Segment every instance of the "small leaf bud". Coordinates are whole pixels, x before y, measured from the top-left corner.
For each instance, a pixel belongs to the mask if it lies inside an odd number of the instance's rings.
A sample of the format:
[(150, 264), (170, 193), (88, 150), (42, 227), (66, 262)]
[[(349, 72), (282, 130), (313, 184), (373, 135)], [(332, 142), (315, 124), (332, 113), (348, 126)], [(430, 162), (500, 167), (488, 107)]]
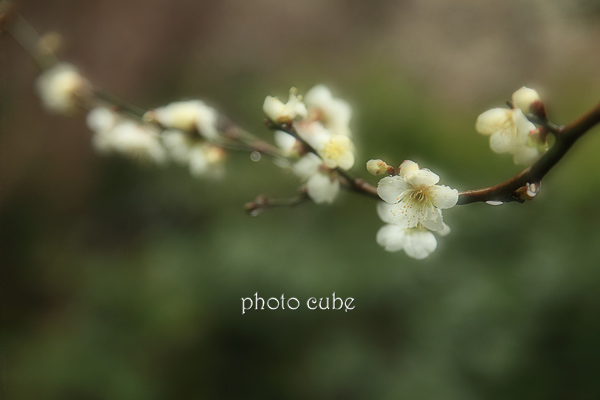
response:
[(536, 182), (538, 183), (528, 183), (524, 186), (521, 187), (515, 192), (520, 200), (531, 200), (536, 197), (540, 190), (541, 186), (541, 182)]

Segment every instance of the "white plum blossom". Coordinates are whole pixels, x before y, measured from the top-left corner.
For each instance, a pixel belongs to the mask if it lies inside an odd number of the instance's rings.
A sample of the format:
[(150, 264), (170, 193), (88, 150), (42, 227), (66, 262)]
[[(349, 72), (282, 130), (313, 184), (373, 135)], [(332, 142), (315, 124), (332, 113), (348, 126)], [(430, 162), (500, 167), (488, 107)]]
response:
[(263, 104), (263, 110), (269, 119), (277, 124), (290, 123), (297, 118), (305, 118), (307, 115), (307, 111), (306, 107), (302, 101), (302, 97), (297, 95), (297, 88), (290, 88), (288, 101), (284, 104), (279, 98), (271, 96), (267, 96)]
[(113, 128), (119, 122), (120, 118), (116, 113), (105, 107), (96, 107), (89, 111), (86, 117), (86, 123), (91, 130), (95, 132), (100, 132), (109, 130)]
[(354, 146), (350, 138), (349, 122), (351, 114), (350, 106), (344, 101), (333, 98), (330, 90), (325, 85), (317, 85), (309, 90), (303, 101), (295, 88), (290, 89), (290, 96), (288, 102), (284, 104), (279, 99), (269, 96), (265, 100), (263, 108), (268, 117), (274, 122), (281, 124), (286, 123), (292, 123), (298, 139), (289, 134), (279, 131), (275, 131), (275, 141), (286, 157), (299, 156), (302, 152), (302, 141), (313, 149), (322, 160), (323, 164), (330, 169), (339, 168), (345, 170), (351, 169), (355, 161)]
[(433, 231), (443, 231), (444, 225), (441, 210), (455, 206), (458, 200), (458, 190), (445, 186), (437, 185), (440, 177), (427, 169), (420, 169), (416, 163), (406, 160), (400, 168), (400, 175), (380, 179), (377, 190), (379, 196), (387, 203), (394, 205), (390, 209), (391, 221), (396, 225), (405, 228), (423, 227)]
[(311, 140), (316, 144), (313, 146), (323, 160), (325, 166), (332, 169), (338, 167), (344, 170), (350, 169), (354, 164), (355, 160), (353, 151), (354, 147), (352, 142), (349, 137), (343, 135), (332, 134), (328, 135), (318, 135)]
[(319, 157), (312, 153), (308, 153), (292, 166), (294, 173), (306, 181), (306, 187), (308, 196), (316, 203), (326, 203), (330, 204), (334, 201), (338, 194), (340, 189), (340, 182), (322, 169), (322, 161)]
[(36, 81), (36, 89), (44, 106), (50, 111), (63, 114), (71, 114), (75, 112), (81, 100), (90, 95), (91, 91), (91, 85), (85, 78), (81, 76), (76, 67), (68, 63), (59, 63), (40, 74)]
[(396, 225), (389, 224), (382, 227), (378, 232), (376, 238), (377, 243), (387, 251), (392, 252), (403, 250), (410, 257), (420, 260), (429, 256), (437, 247), (437, 240), (432, 232), (423, 228), (402, 228)]
[(144, 117), (148, 120), (155, 120), (166, 128), (177, 129), (187, 132), (197, 132), (207, 140), (216, 140), (219, 135), (216, 125), (218, 117), (218, 113), (213, 109), (200, 100), (190, 100), (188, 101), (180, 101), (171, 103), (163, 107), (157, 108), (146, 113)]
[(318, 84), (309, 90), (304, 97), (304, 102), (308, 110), (308, 120), (317, 120), (321, 122), (325, 128), (329, 130), (332, 134), (338, 135), (351, 136), (351, 132), (349, 127), (352, 111), (350, 105), (345, 101), (334, 97), (328, 87), (322, 84)]
[(546, 145), (540, 142), (536, 127), (533, 123), (528, 120), (524, 113), (529, 111), (530, 105), (541, 99), (535, 90), (524, 87), (515, 92), (512, 97), (513, 104), (516, 108), (511, 109), (501, 108), (493, 108), (479, 115), (476, 121), (475, 128), (481, 134), (490, 136), (489, 142), (491, 150), (497, 153), (512, 153), (515, 164), (527, 165), (535, 162), (542, 152), (548, 150)]
[(529, 132), (536, 130), (535, 125), (528, 120), (520, 109), (516, 109), (494, 108), (479, 115), (476, 121), (476, 130), (481, 134), (486, 135), (490, 135), (490, 148), (497, 153), (513, 153), (526, 144)]
[[(377, 243), (387, 251), (394, 252), (404, 250), (407, 255), (413, 258), (421, 260), (429, 256), (437, 247), (437, 241), (434, 234), (422, 226), (407, 228), (394, 224), (394, 220), (392, 212), (394, 205), (382, 202), (377, 204), (377, 212), (379, 216), (386, 224), (377, 231), (376, 239)], [(437, 232), (440, 236), (445, 236), (450, 232), (450, 228), (445, 224), (443, 224), (443, 229)]]

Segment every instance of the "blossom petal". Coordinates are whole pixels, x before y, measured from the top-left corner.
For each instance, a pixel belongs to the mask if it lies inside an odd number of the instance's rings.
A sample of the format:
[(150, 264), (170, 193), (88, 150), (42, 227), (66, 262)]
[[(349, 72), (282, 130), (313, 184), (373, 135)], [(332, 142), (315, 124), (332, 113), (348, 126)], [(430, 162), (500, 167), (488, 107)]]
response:
[(439, 231), (435, 232), (438, 234), (443, 237), (446, 236), (451, 233), (451, 229), (447, 224), (443, 223), (443, 229)]
[(512, 152), (515, 145), (513, 138), (514, 135), (511, 134), (510, 130), (498, 130), (490, 136), (490, 142), (489, 140), (491, 150), (497, 153), (501, 153)]
[(296, 144), (297, 139), (285, 132), (277, 130), (274, 134), (274, 141), (276, 145), (286, 153), (290, 153), (293, 149)]
[(398, 251), (403, 249), (404, 245), (404, 240), (406, 236), (405, 229), (395, 225), (388, 224), (379, 229), (376, 236), (376, 240), (379, 245), (383, 247), (386, 251), (393, 252)]
[(434, 231), (441, 231), (444, 229), (444, 225), (441, 211), (439, 209), (432, 207), (427, 207), (427, 213), (425, 217), (422, 222), (423, 226), (428, 229)]
[(536, 129), (535, 125), (527, 119), (527, 118), (520, 109), (513, 111), (513, 121), (516, 131), (517, 136), (520, 144), (525, 144), (529, 135), (529, 132)]
[(118, 116), (107, 108), (103, 107), (97, 107), (89, 111), (86, 117), (86, 124), (92, 131), (97, 132), (103, 132), (107, 131), (111, 129), (117, 124), (118, 120)]
[(508, 109), (502, 108), (495, 108), (484, 112), (478, 116), (476, 121), (475, 128), (477, 132), (481, 134), (488, 135), (492, 134), (500, 129), (508, 123), (509, 123), (511, 117), (512, 111)]
[(513, 156), (513, 160), (515, 164), (520, 165), (528, 165), (532, 164), (539, 158), (540, 154), (539, 150), (537, 148), (531, 147), (524, 145), (519, 148), (514, 152)]
[(406, 232), (404, 239), (404, 250), (408, 256), (420, 260), (429, 256), (437, 248), (437, 241), (434, 235), (428, 231), (415, 229)]
[(201, 145), (195, 145), (190, 149), (189, 154), (189, 163), (190, 173), (195, 177), (199, 177), (203, 175), (207, 172), (209, 165), (208, 161), (205, 154), (204, 150)]
[(309, 153), (304, 156), (297, 162), (293, 165), (293, 170), (295, 174), (304, 179), (306, 179), (313, 175), (317, 173), (320, 166), (322, 162), (320, 158), (316, 155), (312, 153)]
[(420, 169), (420, 170), (409, 173), (405, 176), (406, 181), (411, 185), (415, 187), (426, 186), (431, 186), (436, 184), (440, 179), (438, 175), (432, 172), (427, 169)]
[(332, 101), (333, 97), (331, 92), (329, 88), (323, 84), (318, 84), (307, 91), (304, 96), (304, 100), (307, 105), (319, 107)]
[(187, 139), (186, 134), (181, 131), (173, 130), (166, 130), (161, 134), (162, 138), (162, 142), (164, 146), (173, 160), (180, 164), (184, 164), (188, 163), (190, 155), (191, 145), (191, 141)]
[(437, 185), (430, 188), (431, 196), (434, 206), (441, 209), (447, 209), (455, 206), (458, 200), (458, 191), (447, 186), (441, 185)]
[(405, 177), (409, 174), (414, 172), (419, 171), (420, 168), (419, 168), (418, 164), (410, 160), (406, 160), (404, 161), (403, 161), (399, 168), (399, 175), (403, 177)]
[(377, 190), (378, 194), (384, 201), (388, 203), (393, 204), (397, 203), (399, 198), (409, 187), (407, 183), (402, 177), (398, 176), (391, 177), (385, 177), (379, 181)]
[(350, 151), (348, 151), (343, 154), (339, 157), (338, 163), (339, 167), (344, 170), (349, 170), (354, 165), (355, 159), (354, 154)]
[(417, 213), (414, 209), (409, 207), (405, 202), (401, 202), (392, 206), (391, 211), (392, 214), (391, 223), (399, 226), (403, 228), (408, 228), (413, 227), (417, 225), (419, 221)]
[(377, 213), (381, 220), (389, 224), (393, 224), (394, 218), (392, 211), (395, 206), (395, 205), (384, 202), (378, 202), (377, 207)]
[(309, 178), (306, 184), (308, 196), (316, 203), (332, 203), (335, 199), (339, 191), (339, 181), (336, 179), (332, 180), (330, 176), (320, 173), (316, 173)]

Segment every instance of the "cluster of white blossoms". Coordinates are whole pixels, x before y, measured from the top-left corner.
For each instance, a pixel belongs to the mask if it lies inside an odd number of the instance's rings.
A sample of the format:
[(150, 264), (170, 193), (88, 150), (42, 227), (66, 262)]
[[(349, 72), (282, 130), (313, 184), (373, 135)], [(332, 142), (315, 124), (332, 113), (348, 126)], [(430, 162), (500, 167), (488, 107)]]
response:
[[(192, 176), (220, 178), (224, 173), (225, 147), (233, 137), (224, 133), (217, 111), (200, 100), (177, 101), (148, 111), (142, 116), (129, 117), (117, 106), (109, 108), (98, 103), (91, 85), (71, 64), (59, 63), (42, 73), (35, 84), (44, 105), (51, 111), (70, 115), (79, 108), (90, 110), (87, 116), (87, 125), (93, 133), (92, 142), (95, 149), (104, 153), (117, 153), (136, 159), (161, 165), (170, 160), (188, 167)], [(334, 97), (325, 85), (317, 85), (309, 90), (303, 98), (295, 88), (290, 89), (289, 98), (285, 103), (275, 97), (267, 96), (263, 104), (263, 110), (276, 130), (274, 140), (285, 159), (292, 160), (291, 169), (302, 180), (308, 196), (316, 203), (332, 203), (336, 199), (342, 183), (351, 185), (355, 183), (346, 173), (355, 163), (355, 149), (351, 139), (350, 121), (352, 113), (348, 103)], [(442, 210), (454, 207), (458, 201), (458, 190), (438, 184), (439, 176), (407, 159), (397, 170), (381, 160), (370, 160), (365, 167), (375, 176), (387, 175), (378, 182), (377, 194), (383, 201), (377, 205), (378, 215), (385, 224), (376, 235), (377, 243), (390, 252), (403, 250), (410, 257), (421, 259), (428, 257), (437, 247), (436, 233), (443, 236), (451, 231), (443, 221)], [(531, 164), (548, 148), (544, 129), (538, 129), (528, 118), (545, 121), (544, 105), (535, 90), (524, 87), (512, 94), (511, 108), (495, 108), (478, 115), (475, 128), (479, 133), (490, 136), (490, 148), (497, 153), (511, 153), (516, 164)], [(540, 186), (527, 185), (527, 195), (533, 197)]]
[[(398, 175), (384, 177), (378, 184), (377, 193), (384, 202), (377, 205), (378, 216), (387, 224), (379, 230), (376, 237), (377, 243), (390, 252), (404, 250), (407, 255), (416, 259), (423, 259), (430, 255), (437, 247), (437, 240), (431, 232), (435, 232), (443, 236), (449, 233), (450, 229), (443, 221), (441, 210), (453, 207), (458, 203), (458, 191), (447, 186), (437, 185), (440, 177), (427, 169), (420, 169), (417, 163), (406, 159), (399, 168)], [(380, 160), (371, 160), (369, 171), (376, 175), (378, 171), (389, 170), (387, 164)]]
[(86, 119), (87, 124), (89, 128), (94, 134), (92, 138), (92, 144), (97, 151), (104, 153), (118, 153), (127, 157), (141, 161), (159, 164), (164, 164), (167, 160), (167, 155), (165, 150), (161, 143), (158, 128), (148, 124), (141, 124), (122, 117), (109, 109), (105, 107), (96, 107), (89, 112)]
[[(105, 106), (94, 106), (89, 112), (86, 119), (88, 126), (93, 133), (92, 144), (97, 151), (104, 153), (116, 153), (138, 160), (158, 164), (163, 164), (170, 159), (187, 166), (193, 176), (219, 178), (224, 174), (223, 162), (225, 154), (223, 148), (215, 144), (219, 138), (219, 132), (217, 127), (218, 113), (200, 100), (172, 102), (166, 106), (147, 111), (141, 120), (129, 118)], [(79, 108), (91, 107), (94, 103), (91, 84), (71, 64), (59, 63), (40, 74), (37, 80), (36, 88), (44, 106), (50, 111), (63, 114), (71, 114)]]
[(196, 177), (222, 178), (225, 172), (224, 166), (225, 152), (223, 148), (213, 143), (219, 139), (219, 133), (217, 125), (218, 115), (217, 111), (200, 100), (191, 100), (174, 102), (147, 112), (144, 116), (145, 120), (157, 123), (165, 129), (162, 134), (163, 144), (174, 161), (189, 168), (191, 174)]
[(502, 108), (493, 108), (479, 115), (476, 121), (476, 130), (481, 134), (490, 136), (490, 148), (497, 153), (508, 153), (513, 155), (514, 164), (529, 165), (536, 161), (548, 148), (546, 141), (541, 139), (537, 127), (525, 117), (532, 112), (532, 108), (542, 104), (539, 94), (535, 90), (523, 87), (512, 94), (512, 109)]
[(268, 118), (278, 126), (285, 126), (291, 128), (298, 136), (299, 140), (290, 134), (281, 130), (275, 131), (275, 142), (287, 157), (298, 158), (293, 168), (294, 172), (305, 181), (308, 196), (317, 203), (333, 203), (339, 191), (340, 185), (337, 175), (336, 169), (347, 170), (354, 166), (355, 159), (350, 127), (351, 109), (347, 102), (333, 97), (331, 92), (325, 85), (317, 85), (309, 90), (303, 98), (298, 95), (295, 88), (290, 89), (289, 100), (285, 103), (275, 97), (267, 96), (263, 105), (263, 109)]

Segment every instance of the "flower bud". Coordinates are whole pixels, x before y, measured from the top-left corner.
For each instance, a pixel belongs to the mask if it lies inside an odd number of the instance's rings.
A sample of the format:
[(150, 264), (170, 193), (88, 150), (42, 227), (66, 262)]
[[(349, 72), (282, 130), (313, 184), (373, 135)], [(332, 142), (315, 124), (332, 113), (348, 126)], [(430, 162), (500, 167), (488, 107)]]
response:
[(537, 102), (541, 103), (541, 99), (537, 91), (533, 89), (528, 88), (524, 86), (512, 94), (512, 98), (513, 106), (516, 108), (521, 109), (522, 112), (526, 114), (532, 113), (532, 106)]
[(389, 172), (390, 168), (393, 172), (393, 167), (389, 166), (387, 163), (382, 160), (378, 159), (371, 159), (366, 163), (366, 167), (369, 173), (376, 176), (384, 174)]

